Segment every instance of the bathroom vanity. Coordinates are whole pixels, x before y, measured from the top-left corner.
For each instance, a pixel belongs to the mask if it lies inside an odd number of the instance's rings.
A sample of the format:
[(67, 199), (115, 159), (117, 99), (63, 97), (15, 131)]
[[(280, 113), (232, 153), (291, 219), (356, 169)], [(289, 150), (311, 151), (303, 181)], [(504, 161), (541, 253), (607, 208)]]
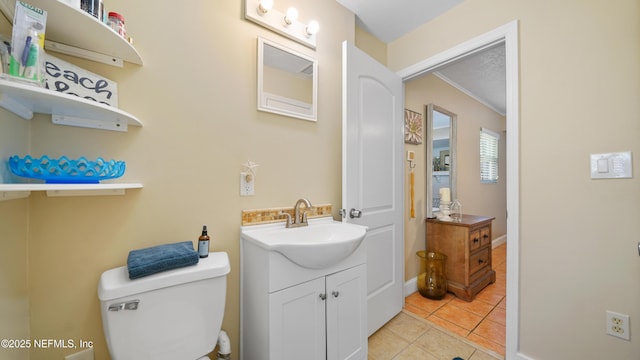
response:
[(462, 221), (442, 221), (435, 219), (426, 219), (426, 247), (428, 251), (433, 251), (445, 254), (447, 258), (445, 268), (445, 273), (448, 283), (448, 291), (454, 293), (457, 297), (470, 302), (475, 298), (476, 294), (489, 284), (495, 282), (496, 278), (495, 272), (492, 268), (491, 246), (492, 236), (491, 231), (494, 218), (471, 215), (463, 215)]
[(288, 360), (311, 359), (318, 360), (359, 359), (366, 360), (368, 348), (366, 318), (367, 314), (366, 273), (366, 249), (361, 243), (367, 228), (346, 223), (344, 227), (362, 227), (362, 237), (346, 252), (342, 251), (345, 257), (332, 262), (307, 264), (303, 258), (296, 257), (266, 239), (277, 239), (281, 236), (301, 237), (300, 245), (310, 252), (311, 257), (320, 258), (326, 257), (326, 253), (318, 247), (323, 240), (309, 234), (326, 233), (327, 229), (315, 231), (316, 227), (323, 223), (339, 231), (343, 226), (329, 218), (309, 220), (309, 228), (286, 229), (283, 223), (247, 226), (241, 228), (241, 359), (267, 359)]

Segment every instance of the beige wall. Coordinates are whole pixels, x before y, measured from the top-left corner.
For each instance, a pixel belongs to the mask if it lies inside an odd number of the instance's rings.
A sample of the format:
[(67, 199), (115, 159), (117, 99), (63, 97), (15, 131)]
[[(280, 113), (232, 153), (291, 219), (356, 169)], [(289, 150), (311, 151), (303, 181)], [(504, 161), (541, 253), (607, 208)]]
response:
[[(239, 356), (239, 230), (242, 209), (292, 206), (299, 197), (307, 197), (314, 203), (332, 203), (337, 214), (341, 197), (341, 44), (344, 39), (354, 41), (354, 15), (334, 1), (296, 0), (301, 20), (317, 19), (321, 25), (316, 52), (243, 19), (243, 1), (199, 1), (168, 7), (153, 2), (113, 0), (106, 7), (124, 14), (128, 30), (145, 62), (144, 66), (127, 65), (121, 69), (55, 54), (66, 60), (119, 82), (119, 107), (139, 117), (145, 126), (120, 133), (52, 125), (48, 116), (39, 115), (30, 122), (4, 118), (12, 116), (0, 109), (0, 135), (4, 141), (6, 121), (14, 126), (29, 124), (32, 139), (31, 154), (39, 154), (117, 158), (127, 161), (127, 171), (121, 182), (143, 182), (144, 189), (127, 191), (126, 196), (50, 198), (41, 193), (33, 193), (29, 199), (0, 202), (0, 215), (15, 209), (22, 212), (14, 228), (6, 217), (0, 217), (1, 242), (12, 241), (15, 247), (3, 247), (3, 254), (23, 257), (18, 265), (0, 265), (5, 274), (7, 266), (20, 271), (10, 279), (21, 292), (13, 298), (26, 297), (27, 276), (30, 301), (30, 338), (86, 339), (95, 343), (96, 359), (108, 359), (97, 295), (97, 285), (100, 274), (107, 269), (124, 265), (129, 250), (164, 243), (196, 239), (203, 224), (208, 224), (212, 250), (229, 252), (231, 262), (223, 327), (230, 334), (234, 356)], [(318, 122), (311, 122), (256, 111), (256, 51), (258, 34), (319, 59), (319, 95)], [(254, 197), (239, 197), (239, 173), (247, 159), (259, 164)], [(74, 351), (67, 349), (31, 349), (31, 360), (59, 358)], [(17, 239), (5, 239), (6, 232), (19, 234)], [(6, 155), (4, 142), (0, 146), (4, 159)], [(0, 283), (3, 298), (7, 285)], [(276, 6), (286, 8), (287, 4), (280, 1)], [(14, 336), (26, 337), (21, 331)], [(27, 208), (29, 221), (27, 240)]]
[[(449, 12), (389, 45), (388, 63), (392, 69), (399, 70), (516, 19), (519, 23), (520, 177), (520, 279), (520, 350), (534, 359), (635, 359), (640, 358), (640, 324), (640, 309), (640, 259), (637, 252), (640, 185), (637, 174), (633, 179), (591, 181), (589, 174), (589, 154), (617, 151), (631, 151), (636, 155), (640, 153), (640, 66), (640, 3), (636, 0), (605, 1), (599, 0), (533, 1), (487, 0), (467, 0)], [(605, 334), (605, 313), (607, 309), (631, 315), (631, 341), (620, 340)], [(637, 155), (633, 161), (636, 172), (640, 163)]]
[[(499, 145), (500, 155), (499, 172), (500, 178), (496, 184), (481, 184), (479, 170), (479, 128), (484, 127), (499, 133), (504, 127), (504, 117), (448, 84), (432, 74), (405, 82), (405, 108), (423, 114), (423, 135), (426, 135), (426, 104), (433, 103), (457, 115), (457, 198), (462, 204), (464, 213), (495, 217), (492, 234), (494, 239), (506, 234), (506, 206), (505, 135), (501, 136)], [(415, 200), (416, 216), (413, 220), (407, 215), (405, 219), (405, 280), (416, 277), (420, 268), (420, 263), (415, 251), (425, 250), (426, 186), (431, 186), (431, 181), (425, 183), (425, 167), (432, 162), (425, 159), (426, 153), (425, 141), (420, 145), (405, 144), (405, 151), (414, 151), (416, 156), (415, 181)], [(405, 213), (409, 215), (409, 184), (407, 180), (406, 193)], [(405, 180), (409, 178), (408, 166), (405, 166)]]
[(357, 26), (356, 25), (355, 32), (355, 45), (360, 49), (367, 53), (370, 56), (382, 64), (387, 64), (387, 44), (379, 40), (374, 36), (363, 29)]
[[(0, 339), (29, 339), (29, 302), (27, 264), (27, 244), (28, 202), (23, 199), (0, 201), (0, 245), (2, 249), (0, 253), (0, 320)], [(0, 358), (10, 360), (28, 360), (28, 350), (0, 348)], [(0, 129), (4, 128), (0, 124)]]

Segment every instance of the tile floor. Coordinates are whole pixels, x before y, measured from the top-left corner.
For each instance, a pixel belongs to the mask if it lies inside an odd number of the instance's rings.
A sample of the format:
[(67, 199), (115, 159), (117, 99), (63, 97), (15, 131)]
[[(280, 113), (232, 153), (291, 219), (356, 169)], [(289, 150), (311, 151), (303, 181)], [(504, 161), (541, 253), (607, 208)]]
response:
[(444, 299), (436, 301), (424, 298), (417, 292), (406, 298), (404, 311), (369, 338), (369, 360), (398, 360), (405, 359), (450, 360), (457, 356), (467, 360), (503, 359), (505, 353), (506, 333), (505, 329), (506, 319), (506, 243), (492, 250), (492, 264), (496, 274), (496, 282), (483, 289), (472, 302), (463, 301), (448, 293)]

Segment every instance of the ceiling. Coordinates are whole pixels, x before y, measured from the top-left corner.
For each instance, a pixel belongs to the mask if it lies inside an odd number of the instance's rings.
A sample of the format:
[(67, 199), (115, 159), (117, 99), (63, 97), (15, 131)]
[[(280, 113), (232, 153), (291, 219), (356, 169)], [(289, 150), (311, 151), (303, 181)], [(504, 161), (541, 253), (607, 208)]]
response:
[(505, 50), (504, 43), (465, 57), (434, 72), (434, 74), (466, 94), (480, 102), (491, 109), (504, 116), (506, 113), (506, 83)]
[[(356, 22), (358, 26), (364, 29), (385, 43), (391, 42), (410, 32), (463, 2), (463, 0), (335, 0), (356, 14)], [(504, 45), (499, 45), (468, 56), (435, 71), (435, 75), (502, 115), (506, 114), (506, 81)]]

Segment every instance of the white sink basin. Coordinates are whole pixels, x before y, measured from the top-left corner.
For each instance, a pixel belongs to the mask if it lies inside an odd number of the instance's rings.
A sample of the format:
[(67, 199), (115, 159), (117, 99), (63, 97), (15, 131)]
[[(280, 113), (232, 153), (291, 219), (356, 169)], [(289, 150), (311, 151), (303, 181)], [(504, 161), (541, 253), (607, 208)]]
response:
[(276, 251), (298, 265), (306, 268), (317, 269), (328, 267), (346, 258), (356, 250), (366, 235), (367, 227), (359, 225), (334, 221), (330, 218), (311, 219), (307, 227), (287, 228), (282, 224), (276, 224), (266, 227), (254, 226), (244, 227), (242, 233), (244, 238), (269, 251)]

